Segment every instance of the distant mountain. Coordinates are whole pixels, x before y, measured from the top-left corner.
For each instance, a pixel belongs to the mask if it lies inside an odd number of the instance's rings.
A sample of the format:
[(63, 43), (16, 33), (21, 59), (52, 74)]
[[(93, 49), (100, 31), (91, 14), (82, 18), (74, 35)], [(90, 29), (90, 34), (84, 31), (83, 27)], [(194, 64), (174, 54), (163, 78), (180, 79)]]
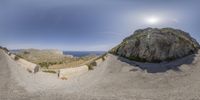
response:
[(70, 57), (66, 55), (63, 54), (63, 51), (58, 50), (54, 49), (42, 49), (44, 50), (36, 49), (18, 49), (16, 50), (10, 50), (10, 52), (15, 54), (31, 62), (38, 64), (44, 62), (60, 62), (64, 60), (65, 58), (69, 58), (70, 60), (71, 56)]
[(63, 55), (63, 51), (55, 49), (41, 49), (43, 50), (37, 49), (18, 49), (14, 50), (11, 50), (11, 52), (16, 53), (25, 52), (29, 53), (27, 52), (32, 53), (45, 53), (56, 54)]
[(154, 62), (169, 61), (186, 56), (192, 54), (196, 53), (200, 47), (199, 43), (187, 33), (183, 31), (177, 29), (169, 28), (164, 28), (160, 29), (156, 28), (147, 28), (145, 29), (140, 29), (135, 31), (134, 34), (124, 39), (122, 43), (110, 50), (111, 53), (128, 58), (128, 59), (145, 62)]

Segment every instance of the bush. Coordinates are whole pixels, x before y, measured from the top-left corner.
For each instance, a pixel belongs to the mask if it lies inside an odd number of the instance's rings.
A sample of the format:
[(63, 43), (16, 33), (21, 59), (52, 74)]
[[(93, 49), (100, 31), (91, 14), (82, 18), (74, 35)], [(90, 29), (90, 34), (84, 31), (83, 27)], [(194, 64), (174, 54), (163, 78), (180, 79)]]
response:
[(62, 64), (62, 62), (43, 62), (39, 63), (40, 67), (45, 68), (47, 68), (47, 70), (49, 66), (58, 64)]
[(42, 72), (51, 73), (55, 74), (56, 72), (57, 71), (48, 70), (50, 71), (48, 71), (46, 70)]
[(11, 56), (11, 53), (9, 51), (8, 55)]
[(59, 62), (59, 64), (63, 64), (63, 62)]
[(26, 51), (22, 52), (25, 54), (30, 54), (30, 52)]
[(89, 70), (93, 70), (96, 65), (96, 62), (92, 62), (88, 64), (87, 65)]
[(41, 66), (39, 67), (46, 68), (48, 69), (49, 65), (48, 62), (43, 62), (38, 64)]
[(16, 61), (20, 59), (18, 56), (15, 56), (14, 60)]

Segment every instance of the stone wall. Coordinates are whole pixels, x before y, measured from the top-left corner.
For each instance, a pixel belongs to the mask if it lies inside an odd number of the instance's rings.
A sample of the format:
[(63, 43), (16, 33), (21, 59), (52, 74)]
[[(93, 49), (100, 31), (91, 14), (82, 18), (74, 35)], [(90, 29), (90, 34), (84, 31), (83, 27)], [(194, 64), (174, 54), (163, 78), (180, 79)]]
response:
[(95, 61), (95, 62), (97, 66), (104, 61), (102, 60), (104, 59), (100, 58)]
[(16, 60), (16, 55), (12, 54), (11, 53), (10, 57), (15, 60), (18, 64), (24, 68), (29, 72), (31, 73), (35, 73), (39, 71), (39, 66), (38, 65), (25, 60), (21, 58), (20, 58)]
[[(85, 65), (77, 67), (73, 68), (69, 68), (61, 69), (58, 71), (58, 77), (63, 80), (67, 80), (67, 79), (81, 75), (89, 71), (89, 67), (88, 65)], [(91, 67), (91, 66), (93, 67), (97, 66), (103, 62), (107, 57), (107, 55), (104, 56), (97, 59), (92, 62), (92, 65), (89, 66)]]
[(78, 76), (82, 74), (87, 72), (89, 70), (87, 65), (83, 65), (83, 66), (72, 68), (70, 68), (60, 69), (58, 73), (58, 77), (61, 79), (68, 79), (73, 77)]

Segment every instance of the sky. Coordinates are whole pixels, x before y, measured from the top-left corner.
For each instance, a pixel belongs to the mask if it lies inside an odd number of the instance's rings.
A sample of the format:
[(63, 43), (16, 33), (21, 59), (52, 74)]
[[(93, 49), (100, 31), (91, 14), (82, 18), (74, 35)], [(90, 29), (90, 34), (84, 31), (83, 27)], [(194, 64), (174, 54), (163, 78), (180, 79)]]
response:
[(118, 44), (126, 37), (132, 34), (135, 30), (150, 27), (157, 28), (170, 27), (180, 29), (187, 32), (199, 42), (200, 42), (200, 19), (199, 21), (200, 15), (200, 0), (0, 0), (0, 45), (6, 47), (10, 49), (24, 49), (28, 48), (47, 49), (57, 49), (71, 51), (105, 51), (110, 49)]

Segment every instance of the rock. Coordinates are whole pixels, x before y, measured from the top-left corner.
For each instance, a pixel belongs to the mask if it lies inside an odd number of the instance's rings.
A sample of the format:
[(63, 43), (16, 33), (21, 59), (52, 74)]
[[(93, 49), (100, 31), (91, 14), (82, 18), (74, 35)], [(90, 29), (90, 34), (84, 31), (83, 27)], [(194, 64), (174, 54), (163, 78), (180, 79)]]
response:
[(169, 28), (164, 28), (160, 29), (156, 28), (148, 28), (144, 29), (140, 29), (135, 31), (134, 34), (124, 39), (122, 43), (110, 50), (110, 53), (125, 57), (132, 60), (144, 62), (154, 62), (169, 61), (189, 55), (196, 53), (197, 53), (200, 46), (197, 41), (193, 38), (187, 33), (183, 31), (177, 29)]
[(0, 49), (4, 50), (4, 52), (8, 53), (10, 51), (5, 47), (0, 46)]

